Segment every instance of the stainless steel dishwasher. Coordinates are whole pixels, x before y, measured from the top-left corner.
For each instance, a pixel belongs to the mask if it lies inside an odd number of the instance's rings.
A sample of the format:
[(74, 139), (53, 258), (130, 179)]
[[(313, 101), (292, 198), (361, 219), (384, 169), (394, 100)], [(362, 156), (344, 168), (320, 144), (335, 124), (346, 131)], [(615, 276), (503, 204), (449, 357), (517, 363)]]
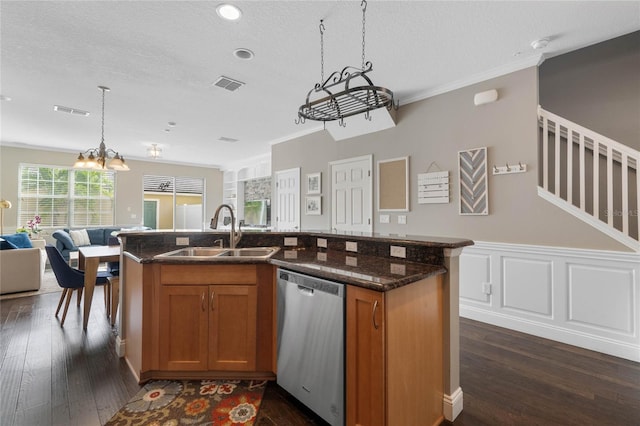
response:
[(277, 303), (277, 383), (331, 425), (341, 426), (345, 423), (344, 402), (344, 285), (278, 268)]

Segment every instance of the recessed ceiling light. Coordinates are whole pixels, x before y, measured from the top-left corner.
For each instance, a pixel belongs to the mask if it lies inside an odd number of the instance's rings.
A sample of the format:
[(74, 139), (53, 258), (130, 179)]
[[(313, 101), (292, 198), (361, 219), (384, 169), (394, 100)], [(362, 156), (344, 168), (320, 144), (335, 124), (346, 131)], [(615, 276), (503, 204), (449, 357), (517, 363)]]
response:
[(168, 126), (170, 127), (174, 127), (176, 126), (176, 122), (174, 122), (170, 121), (169, 123), (168, 121)]
[(254, 55), (254, 54), (251, 50), (244, 48), (239, 48), (234, 51), (234, 55), (238, 58), (244, 60), (249, 60), (253, 59)]
[(239, 20), (242, 14), (239, 8), (233, 5), (229, 4), (219, 4), (216, 9), (217, 14), (222, 18), (227, 20), (234, 21)]

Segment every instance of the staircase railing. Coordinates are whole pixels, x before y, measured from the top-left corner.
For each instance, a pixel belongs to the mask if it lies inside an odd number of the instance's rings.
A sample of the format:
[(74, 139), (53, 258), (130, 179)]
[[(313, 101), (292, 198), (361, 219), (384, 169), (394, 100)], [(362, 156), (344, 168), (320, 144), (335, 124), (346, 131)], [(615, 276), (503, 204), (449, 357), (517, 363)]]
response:
[(542, 172), (539, 178), (539, 194), (543, 197), (635, 250), (640, 251), (639, 235), (640, 231), (640, 174), (637, 169), (640, 164), (640, 152), (620, 143), (545, 110), (539, 106), (538, 111), (539, 122), (542, 130), (541, 147)]

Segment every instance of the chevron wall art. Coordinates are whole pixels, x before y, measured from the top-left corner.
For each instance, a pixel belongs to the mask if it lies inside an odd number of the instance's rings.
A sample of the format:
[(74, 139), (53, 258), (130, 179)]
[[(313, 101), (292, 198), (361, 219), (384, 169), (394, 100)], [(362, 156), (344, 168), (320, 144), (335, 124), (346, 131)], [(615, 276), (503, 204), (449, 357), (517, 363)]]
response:
[(487, 156), (487, 148), (483, 147), (464, 151), (459, 151), (459, 157), (458, 161), (459, 171), (460, 194), (459, 215), (488, 215), (488, 201)]

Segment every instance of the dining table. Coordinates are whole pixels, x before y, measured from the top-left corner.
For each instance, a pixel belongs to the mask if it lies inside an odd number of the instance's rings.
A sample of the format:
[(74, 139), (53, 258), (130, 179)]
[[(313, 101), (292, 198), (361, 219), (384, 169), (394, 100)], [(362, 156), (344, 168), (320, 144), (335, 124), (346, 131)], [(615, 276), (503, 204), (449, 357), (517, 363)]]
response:
[(83, 330), (87, 328), (96, 281), (98, 268), (100, 263), (105, 262), (120, 261), (121, 247), (118, 245), (111, 246), (89, 246), (79, 247), (78, 264), (79, 269), (84, 270), (84, 295)]

